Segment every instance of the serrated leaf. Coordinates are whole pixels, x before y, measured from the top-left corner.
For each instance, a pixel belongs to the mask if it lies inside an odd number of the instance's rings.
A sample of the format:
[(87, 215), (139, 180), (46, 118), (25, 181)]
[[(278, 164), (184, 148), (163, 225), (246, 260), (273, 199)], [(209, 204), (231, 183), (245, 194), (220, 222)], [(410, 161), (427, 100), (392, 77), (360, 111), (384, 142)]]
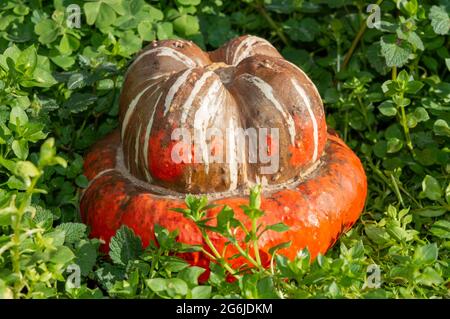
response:
[(395, 66), (398, 67), (402, 67), (408, 61), (409, 57), (412, 52), (411, 45), (404, 40), (399, 39), (393, 35), (389, 35), (381, 37), (381, 53), (385, 58), (387, 66), (391, 67)]
[(111, 239), (109, 246), (110, 250), (109, 254), (114, 263), (125, 266), (129, 263), (127, 262), (134, 260), (138, 258), (142, 252), (142, 243), (141, 238), (135, 235), (132, 229), (124, 225), (116, 232), (116, 234)]
[(444, 7), (440, 6), (433, 5), (430, 10), (429, 17), (431, 21), (431, 24), (435, 33), (442, 35), (446, 35), (449, 31), (450, 27), (450, 19), (448, 14)]
[(75, 243), (85, 236), (87, 228), (86, 225), (79, 223), (67, 222), (69, 223), (63, 223), (57, 226), (56, 229), (61, 230), (65, 233), (65, 241), (68, 243)]

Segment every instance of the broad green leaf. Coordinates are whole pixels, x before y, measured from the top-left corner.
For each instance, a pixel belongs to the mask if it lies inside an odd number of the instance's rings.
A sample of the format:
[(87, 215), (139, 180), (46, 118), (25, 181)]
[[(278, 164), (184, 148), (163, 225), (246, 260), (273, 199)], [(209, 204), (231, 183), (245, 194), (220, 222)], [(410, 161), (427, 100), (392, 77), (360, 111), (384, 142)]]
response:
[(186, 282), (189, 286), (190, 287), (194, 287), (199, 284), (198, 283), (198, 279), (202, 273), (203, 274), (205, 271), (205, 269), (200, 267), (192, 266), (194, 267), (188, 267), (184, 269), (178, 273), (177, 278), (179, 278)]
[(286, 14), (291, 13), (297, 10), (298, 9), (300, 9), (303, 2), (303, 0), (271, 0), (269, 1), (264, 1), (267, 10), (276, 12), (277, 13), (282, 13)]
[(387, 100), (380, 104), (378, 108), (379, 108), (380, 112), (381, 113), (386, 116), (391, 117), (396, 115), (397, 114), (397, 110), (395, 106), (392, 101)]
[(200, 29), (198, 18), (190, 15), (185, 14), (179, 17), (173, 21), (173, 26), (175, 31), (180, 34), (186, 36), (190, 36), (198, 33)]
[(11, 109), (11, 111), (9, 121), (13, 124), (17, 126), (22, 126), (28, 123), (28, 117), (26, 113), (21, 107), (17, 106), (16, 106)]
[(194, 287), (191, 291), (191, 298), (194, 299), (207, 299), (211, 297), (212, 287), (210, 286), (196, 286), (198, 287)]
[(283, 28), (291, 39), (295, 41), (304, 42), (310, 42), (314, 40), (320, 33), (320, 26), (316, 20), (308, 17), (300, 20), (296, 19), (290, 19), (283, 24)]
[(431, 267), (426, 267), (422, 273), (417, 279), (417, 283), (428, 286), (438, 285), (443, 282), (443, 279), (435, 269)]
[(84, 10), (86, 17), (86, 21), (88, 25), (93, 25), (97, 19), (97, 18), (99, 14), (100, 8), (102, 4), (101, 2), (88, 2), (84, 4)]
[(63, 223), (58, 226), (54, 229), (61, 230), (65, 233), (65, 241), (68, 243), (75, 243), (85, 236), (87, 228), (86, 225), (79, 223), (75, 223), (69, 222), (71, 223)]
[(415, 262), (421, 265), (428, 264), (430, 264), (437, 260), (438, 256), (438, 248), (435, 242), (434, 244), (429, 244), (416, 248), (413, 259), (414, 261)]
[(441, 136), (445, 136), (450, 137), (450, 127), (449, 127), (447, 122), (443, 119), (440, 119), (436, 120), (433, 126), (433, 130), (436, 135)]
[(19, 56), (16, 62), (16, 66), (19, 67), (28, 73), (32, 74), (36, 66), (37, 60), (37, 54), (36, 50), (33, 46), (29, 46), (29, 47), (22, 51)]
[(59, 34), (59, 30), (57, 25), (55, 21), (48, 19), (47, 19), (40, 21), (35, 27), (35, 31), (39, 36), (39, 41), (43, 44), (49, 44), (56, 40)]
[(173, 27), (172, 23), (168, 22), (164, 22), (162, 23), (158, 23), (157, 26), (157, 38), (160, 40), (168, 39), (173, 38)]
[(16, 156), (20, 159), (22, 160), (26, 160), (28, 156), (29, 152), (28, 142), (26, 140), (22, 139), (18, 140), (14, 140), (11, 145), (11, 148)]
[(77, 245), (75, 253), (76, 257), (75, 262), (80, 266), (81, 274), (86, 277), (92, 270), (95, 265), (97, 258), (97, 246), (88, 241), (84, 240)]
[(439, 200), (442, 196), (442, 191), (441, 187), (439, 183), (434, 177), (430, 175), (426, 175), (422, 182), (422, 191), (419, 196), (423, 198), (425, 197), (431, 200)]
[(395, 66), (397, 67), (401, 67), (406, 64), (412, 51), (410, 44), (404, 40), (399, 39), (393, 35), (390, 35), (381, 37), (381, 53), (385, 58), (387, 66), (391, 67)]
[(126, 266), (130, 261), (134, 260), (139, 257), (142, 252), (142, 243), (140, 238), (134, 234), (133, 230), (124, 225), (116, 232), (116, 234), (111, 239), (109, 246), (110, 249), (109, 254), (114, 263), (120, 265)]
[(450, 19), (448, 14), (444, 7), (438, 6), (433, 5), (430, 10), (429, 17), (431, 21), (431, 24), (435, 33), (442, 35), (444, 35), (448, 33), (450, 28)]
[(401, 150), (403, 146), (403, 142), (399, 139), (397, 138), (389, 138), (387, 141), (387, 153), (395, 153)]
[(74, 254), (68, 247), (64, 246), (59, 246), (55, 252), (51, 254), (50, 261), (56, 264), (59, 264), (64, 265), (68, 263), (73, 260), (75, 256)]
[(434, 223), (431, 228), (430, 231), (433, 235), (443, 239), (450, 239), (450, 221), (446, 220), (442, 219), (444, 220), (439, 220)]

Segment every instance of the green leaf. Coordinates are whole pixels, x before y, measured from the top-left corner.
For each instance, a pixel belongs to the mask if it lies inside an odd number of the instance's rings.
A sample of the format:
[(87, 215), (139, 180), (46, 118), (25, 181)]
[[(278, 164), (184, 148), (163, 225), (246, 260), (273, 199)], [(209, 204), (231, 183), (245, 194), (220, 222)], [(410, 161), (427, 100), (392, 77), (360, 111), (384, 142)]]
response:
[(29, 150), (27, 141), (23, 139), (19, 139), (21, 140), (14, 140), (11, 145), (11, 148), (16, 156), (20, 159), (22, 160), (26, 160), (28, 156)]
[(19, 67), (25, 71), (31, 73), (33, 72), (36, 66), (37, 62), (37, 53), (35, 48), (33, 44), (21, 52), (16, 62), (16, 66)]
[(50, 258), (50, 262), (57, 264), (65, 265), (66, 264), (73, 260), (75, 257), (74, 253), (67, 247), (65, 246), (59, 246), (56, 251), (51, 254)]
[(292, 244), (292, 241), (286, 241), (288, 242), (283, 242), (274, 246), (270, 248), (268, 252), (272, 255), (277, 251), (281, 249), (289, 248)]
[(312, 18), (308, 17), (300, 20), (296, 19), (290, 19), (286, 21), (283, 25), (283, 29), (286, 30), (287, 35), (294, 41), (305, 42), (312, 42), (320, 33), (320, 26), (316, 20)]
[(388, 100), (381, 103), (378, 108), (379, 108), (380, 112), (381, 113), (386, 116), (391, 117), (396, 115), (397, 114), (397, 110), (395, 106), (392, 101)]
[(17, 175), (25, 177), (34, 177), (39, 175), (41, 173), (38, 169), (32, 162), (28, 161), (19, 161), (16, 163), (15, 170), (17, 174)]
[(149, 21), (141, 21), (138, 26), (137, 31), (138, 29), (138, 33), (141, 38), (146, 41), (150, 41), (155, 40), (156, 36), (156, 34), (154, 30), (153, 29), (153, 23), (152, 23)]
[(27, 87), (35, 86), (42, 87), (47, 88), (45, 87), (50, 87), (56, 84), (57, 82), (53, 76), (50, 71), (38, 65), (35, 69), (33, 73), (33, 79), (32, 81), (22, 82), (22, 86), (23, 85)]
[(397, 138), (389, 138), (387, 141), (387, 153), (395, 153), (401, 150), (403, 146), (403, 142), (399, 139)]
[(435, 33), (442, 35), (446, 35), (449, 31), (450, 27), (450, 19), (448, 14), (444, 7), (440, 6), (437, 6), (433, 5), (430, 10), (429, 17), (431, 21), (431, 24)]
[(422, 182), (422, 192), (418, 195), (422, 198), (426, 198), (425, 197), (431, 200), (439, 200), (442, 196), (442, 191), (441, 187), (439, 183), (433, 176), (427, 175), (426, 175)]
[(198, 18), (190, 15), (184, 14), (186, 15), (182, 15), (173, 21), (173, 26), (175, 31), (180, 34), (184, 36), (191, 36), (195, 34), (199, 33), (200, 29)]
[(268, 1), (264, 1), (266, 9), (277, 13), (282, 13), (286, 14), (291, 13), (298, 9), (300, 9), (303, 2), (303, 0), (272, 0)]
[(414, 251), (413, 261), (418, 264), (421, 265), (425, 265), (430, 264), (436, 261), (438, 256), (438, 248), (436, 243), (432, 243), (434, 244), (429, 244), (416, 248), (415, 253)]
[(80, 223), (76, 223), (71, 222), (67, 223), (63, 223), (58, 226), (54, 229), (61, 230), (65, 233), (65, 242), (70, 243), (76, 243), (86, 235), (86, 231), (87, 229), (86, 225)]
[(67, 88), (70, 90), (78, 89), (82, 88), (87, 85), (87, 82), (86, 75), (82, 73), (76, 73), (71, 75), (67, 83)]
[(418, 283), (423, 285), (430, 286), (442, 284), (443, 280), (442, 278), (436, 270), (431, 267), (426, 267), (421, 275), (416, 279)]
[(177, 278), (179, 278), (186, 282), (189, 286), (189, 287), (193, 287), (198, 285), (198, 280), (199, 276), (205, 272), (205, 269), (200, 267), (194, 266), (193, 267), (189, 267), (184, 269), (178, 273)]
[(428, 113), (425, 108), (421, 107), (417, 107), (414, 111), (414, 116), (417, 120), (419, 122), (425, 122), (429, 120), (430, 118)]
[(382, 75), (385, 75), (389, 70), (389, 69), (386, 64), (386, 61), (384, 57), (381, 52), (381, 46), (380, 41), (377, 41), (369, 46), (366, 52), (367, 56), (367, 59), (370, 64), (376, 71)]
[(449, 203), (450, 205), (450, 183), (449, 183), (446, 188), (445, 193), (445, 198), (448, 204)]
[[(170, 279), (160, 279), (162, 280), (155, 279), (151, 279), (146, 281), (149, 288), (158, 293), (165, 292), (169, 298), (179, 297), (185, 297), (188, 292), (188, 287), (186, 283), (182, 280), (178, 278), (172, 278)], [(159, 294), (163, 296), (163, 294)]]
[(383, 228), (375, 226), (376, 225), (366, 225), (364, 229), (367, 236), (374, 242), (379, 245), (383, 245), (389, 242), (391, 239), (388, 232)]
[(258, 298), (267, 299), (271, 299), (278, 298), (278, 295), (276, 294), (274, 285), (273, 278), (268, 276), (258, 280), (257, 286)]
[(123, 56), (127, 57), (137, 52), (141, 49), (142, 44), (142, 40), (132, 31), (125, 31), (119, 40), (119, 53)]
[(173, 27), (172, 23), (168, 22), (164, 22), (162, 23), (158, 23), (156, 33), (157, 31), (157, 38), (160, 40), (169, 39), (173, 37)]
[(9, 118), (10, 123), (15, 124), (13, 125), (19, 126), (24, 125), (28, 123), (28, 117), (26, 113), (21, 107), (16, 106), (11, 109), (11, 110)]
[(430, 230), (430, 231), (433, 235), (443, 239), (450, 239), (450, 221), (446, 220), (439, 220), (433, 224)]
[(102, 4), (101, 2), (88, 2), (84, 4), (84, 9), (86, 17), (86, 21), (88, 25), (93, 25), (97, 19), (97, 18), (99, 14), (100, 8)]
[(266, 228), (267, 230), (271, 230), (277, 232), (285, 232), (289, 230), (289, 226), (283, 223), (278, 223), (270, 225), (269, 224)]
[(77, 93), (79, 92), (75, 93), (64, 103), (64, 107), (69, 109), (71, 113), (78, 113), (82, 112), (86, 110), (96, 101), (97, 101), (97, 96), (93, 94), (89, 93)]
[(176, 3), (182, 6), (196, 6), (200, 4), (201, 2), (201, 0), (176, 0)]
[(414, 210), (413, 213), (423, 217), (437, 217), (442, 215), (446, 213), (447, 209), (442, 207), (436, 207), (430, 206), (432, 207), (428, 207)]
[(116, 234), (111, 239), (109, 246), (110, 250), (109, 254), (111, 258), (115, 264), (126, 266), (129, 262), (138, 258), (142, 252), (142, 243), (140, 238), (134, 234), (133, 230), (124, 225), (116, 232)]
[(59, 49), (60, 53), (64, 55), (66, 54), (70, 54), (74, 51), (77, 50), (80, 44), (79, 40), (73, 36), (72, 36), (68, 34), (64, 34), (60, 41), (58, 49)]
[(450, 137), (450, 128), (447, 122), (443, 119), (439, 119), (437, 120), (436, 120), (433, 126), (433, 130), (436, 135), (441, 136), (445, 136)]
[(385, 58), (387, 66), (391, 67), (395, 66), (397, 67), (401, 67), (406, 64), (412, 51), (410, 44), (404, 40), (399, 39), (393, 35), (390, 35), (381, 37), (381, 53)]
[(418, 81), (408, 81), (406, 87), (406, 93), (415, 94), (420, 90), (422, 89), (424, 85), (422, 82)]
[(39, 35), (39, 41), (43, 44), (49, 44), (56, 40), (58, 36), (59, 32), (59, 30), (57, 24), (53, 20), (47, 19), (45, 19), (36, 24), (34, 29), (37, 35)]
[(86, 176), (84, 175), (79, 175), (75, 180), (75, 182), (78, 187), (85, 188), (88, 186), (89, 182)]
[(167, 288), (167, 283), (166, 279), (160, 278), (156, 278), (154, 279), (150, 279), (146, 280), (146, 283), (149, 288), (156, 293), (165, 291)]
[(191, 292), (191, 298), (194, 299), (206, 299), (210, 298), (212, 290), (212, 287), (210, 286), (196, 286), (198, 287), (194, 287)]
[(95, 265), (97, 258), (97, 246), (88, 241), (84, 240), (78, 244), (75, 252), (76, 258), (75, 260), (76, 264), (80, 266), (80, 271), (83, 276), (87, 276), (93, 269)]

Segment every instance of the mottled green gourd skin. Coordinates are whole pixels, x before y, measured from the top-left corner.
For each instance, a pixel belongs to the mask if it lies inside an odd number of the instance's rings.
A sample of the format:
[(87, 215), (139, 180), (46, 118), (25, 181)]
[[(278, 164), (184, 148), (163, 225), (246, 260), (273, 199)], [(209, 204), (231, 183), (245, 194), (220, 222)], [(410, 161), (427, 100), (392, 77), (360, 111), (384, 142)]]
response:
[[(178, 240), (186, 244), (204, 245), (201, 233), (194, 223), (171, 209), (185, 207), (184, 193), (208, 193), (212, 203), (219, 206), (208, 211), (207, 216), (213, 219), (225, 204), (234, 209), (236, 218), (248, 225), (249, 220), (240, 207), (249, 201), (245, 191), (259, 179), (257, 167), (245, 162), (246, 168), (238, 166), (234, 172), (227, 163), (205, 168), (205, 163), (174, 164), (170, 157), (173, 144), (170, 138), (171, 130), (178, 127), (191, 129), (202, 100), (208, 98), (209, 90), (215, 82), (224, 98), (218, 100), (223, 106), (210, 121), (209, 126), (225, 129), (228, 120), (260, 127), (276, 126), (281, 131), (279, 152), (281, 172), (275, 178), (267, 178), (262, 192), (261, 209), (266, 212), (259, 222), (264, 226), (282, 222), (290, 228), (284, 233), (268, 231), (261, 236), (258, 243), (261, 255), (268, 256), (270, 247), (291, 240), (291, 246), (279, 252), (293, 259), (298, 251), (307, 246), (313, 258), (331, 247), (341, 233), (353, 225), (362, 211), (367, 193), (366, 176), (360, 161), (338, 136), (327, 131), (321, 99), (314, 85), (302, 71), (283, 59), (266, 40), (250, 36), (244, 36), (232, 40), (215, 52), (205, 53), (189, 41), (167, 41), (155, 42), (142, 51), (129, 70), (122, 90), (120, 112), (121, 128), (97, 143), (85, 157), (84, 170), (90, 182), (81, 199), (81, 212), (84, 222), (91, 226), (91, 235), (105, 240), (105, 250), (110, 239), (121, 225), (126, 225), (142, 238), (144, 246), (154, 239), (154, 225), (158, 224), (170, 230), (179, 230)], [(200, 252), (182, 255), (194, 265), (207, 266), (209, 259)], [(224, 239), (211, 232), (212, 243), (221, 251), (225, 243)], [(233, 267), (240, 267), (244, 261), (239, 258), (228, 260)], [(232, 71), (225, 76), (216, 71), (224, 66)], [(226, 259), (237, 253), (229, 248)], [(244, 234), (238, 233), (237, 238), (243, 240)]]

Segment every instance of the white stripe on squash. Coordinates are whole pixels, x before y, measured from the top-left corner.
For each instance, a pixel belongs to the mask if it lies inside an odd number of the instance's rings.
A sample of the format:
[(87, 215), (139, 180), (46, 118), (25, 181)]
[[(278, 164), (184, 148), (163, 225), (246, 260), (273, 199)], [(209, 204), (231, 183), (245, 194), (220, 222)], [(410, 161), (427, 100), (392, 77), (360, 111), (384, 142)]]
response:
[(149, 140), (151, 132), (155, 114), (160, 100), (163, 94), (163, 92), (161, 92), (158, 97), (154, 105), (154, 107), (145, 132), (144, 147), (144, 151), (143, 151), (145, 167), (145, 172), (147, 179), (150, 182), (152, 180), (151, 176), (149, 172), (148, 162), (148, 158)]
[(218, 94), (220, 89), (222, 88), (221, 81), (215, 80), (211, 85), (208, 90), (207, 94), (203, 96), (202, 100), (199, 107), (196, 112), (194, 118), (194, 129), (199, 135), (195, 135), (198, 139), (200, 144), (202, 155), (202, 160), (205, 166), (205, 171), (207, 175), (209, 171), (209, 152), (206, 141), (206, 131), (210, 122), (216, 115), (222, 103), (219, 103), (219, 99), (222, 99), (223, 93)]
[(163, 56), (170, 57), (177, 61), (182, 63), (187, 67), (194, 67), (197, 65), (196, 64), (191, 58), (184, 54), (176, 50), (169, 47), (167, 47), (161, 46), (163, 47), (158, 47), (144, 52), (135, 59), (135, 60), (130, 67), (130, 70), (133, 65), (134, 65), (138, 63), (144, 57), (153, 53), (157, 53), (157, 56)]
[(139, 149), (140, 135), (142, 126), (142, 122), (139, 126), (137, 133), (137, 135), (135, 141), (135, 162), (137, 168), (138, 166), (138, 161)]
[(215, 74), (211, 71), (207, 71), (198, 79), (194, 85), (194, 86), (185, 102), (181, 108), (182, 110), (180, 121), (183, 125), (185, 123), (193, 102), (196, 96), (203, 86), (207, 80), (209, 78)]
[[(249, 36), (243, 41), (242, 41), (236, 49), (234, 53), (232, 64), (235, 65), (239, 64), (240, 62), (249, 56), (251, 52), (256, 46), (263, 45), (267, 45), (272, 47), (272, 46), (267, 40), (253, 36)], [(239, 55), (239, 51), (246, 45), (247, 46), (244, 51), (240, 54)], [(261, 43), (259, 44), (256, 43)]]
[(289, 113), (285, 111), (283, 107), (275, 97), (273, 93), (273, 89), (272, 86), (260, 78), (250, 74), (245, 73), (240, 76), (258, 88), (265, 98), (270, 101), (281, 114), (287, 124), (291, 142), (293, 145), (295, 141), (296, 132), (295, 125), (294, 121), (292, 117)]
[(310, 100), (308, 96), (304, 90), (295, 79), (291, 79), (291, 83), (292, 83), (295, 89), (300, 95), (301, 96), (309, 114), (312, 123), (313, 129), (314, 149), (313, 153), (312, 162), (316, 162), (318, 155), (318, 126), (316, 118), (313, 112)]
[(122, 126), (121, 135), (123, 141), (125, 134), (126, 130), (131, 117), (140, 99), (146, 91), (155, 85), (159, 83), (159, 81), (158, 81), (151, 84), (144, 88), (141, 92), (137, 94), (133, 100), (130, 103), (126, 111), (123, 122), (122, 121)]
[(229, 121), (227, 135), (228, 144), (227, 155), (227, 160), (229, 164), (229, 173), (230, 183), (229, 190), (233, 190), (237, 188), (238, 172), (238, 164), (236, 143), (235, 127), (232, 116)]
[(164, 106), (164, 115), (165, 117), (169, 110), (173, 100), (176, 94), (184, 82), (185, 82), (192, 71), (192, 69), (187, 69), (180, 75), (170, 88), (166, 96)]

